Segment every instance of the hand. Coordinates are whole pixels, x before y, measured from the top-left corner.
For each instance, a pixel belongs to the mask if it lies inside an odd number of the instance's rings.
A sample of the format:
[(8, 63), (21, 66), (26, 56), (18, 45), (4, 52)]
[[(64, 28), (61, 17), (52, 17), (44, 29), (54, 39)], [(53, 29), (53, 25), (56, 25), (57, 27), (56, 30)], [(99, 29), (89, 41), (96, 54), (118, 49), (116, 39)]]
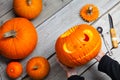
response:
[(98, 61), (102, 60), (100, 59), (106, 54), (102, 51), (100, 51), (96, 57), (94, 58)]
[(64, 65), (57, 59), (57, 61), (63, 69), (64, 70), (65, 70), (68, 78), (73, 75), (77, 75), (77, 72), (75, 68), (71, 68)]

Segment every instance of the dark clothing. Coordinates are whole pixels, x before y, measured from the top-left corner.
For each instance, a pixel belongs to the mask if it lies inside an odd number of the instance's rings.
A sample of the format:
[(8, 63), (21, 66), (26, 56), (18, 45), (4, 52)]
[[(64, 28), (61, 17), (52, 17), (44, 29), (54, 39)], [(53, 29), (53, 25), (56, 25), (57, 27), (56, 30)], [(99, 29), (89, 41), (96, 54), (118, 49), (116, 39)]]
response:
[[(120, 80), (120, 64), (116, 61), (112, 59), (106, 55), (102, 57), (100, 61), (98, 66), (98, 70), (105, 73), (109, 76), (110, 76), (112, 80)], [(83, 77), (82, 77), (75, 75), (73, 77), (72, 75), (69, 79), (68, 77), (68, 80), (84, 80)]]
[(99, 63), (98, 68), (98, 70), (105, 73), (109, 76), (110, 76), (112, 80), (120, 80), (120, 64), (116, 61), (105, 55), (104, 57), (103, 55), (103, 57)]
[(84, 77), (81, 77), (77, 75), (74, 75), (69, 78), (67, 79), (70, 80), (84, 80)]

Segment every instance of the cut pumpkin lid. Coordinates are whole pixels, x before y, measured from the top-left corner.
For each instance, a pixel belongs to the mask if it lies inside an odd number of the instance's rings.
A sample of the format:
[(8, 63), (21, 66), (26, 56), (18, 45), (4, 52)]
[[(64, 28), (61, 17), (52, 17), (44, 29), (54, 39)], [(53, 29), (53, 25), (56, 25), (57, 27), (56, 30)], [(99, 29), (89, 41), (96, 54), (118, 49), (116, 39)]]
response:
[(86, 4), (85, 7), (84, 5), (80, 11), (80, 15), (82, 18), (84, 20), (88, 22), (89, 22), (93, 21), (97, 19), (99, 15), (99, 11), (97, 7), (95, 5), (91, 4)]

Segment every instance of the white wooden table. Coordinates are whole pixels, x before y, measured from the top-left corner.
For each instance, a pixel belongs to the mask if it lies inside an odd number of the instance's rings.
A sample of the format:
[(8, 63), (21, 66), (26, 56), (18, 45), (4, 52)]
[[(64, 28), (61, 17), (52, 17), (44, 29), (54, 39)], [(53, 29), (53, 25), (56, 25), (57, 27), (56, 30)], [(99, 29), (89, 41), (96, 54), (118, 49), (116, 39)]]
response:
[[(92, 25), (96, 28), (99, 26), (103, 27), (103, 34), (109, 45), (112, 50), (113, 54), (111, 57), (116, 60), (120, 62), (120, 45), (118, 48), (114, 49), (112, 49), (111, 39), (110, 38), (110, 34), (109, 30), (110, 30), (108, 18), (108, 14), (109, 12), (112, 16), (114, 22), (114, 26), (116, 30), (117, 34), (118, 41), (120, 42), (120, 0), (43, 0), (43, 10), (41, 14), (36, 18), (33, 20), (31, 20), (34, 25), (36, 28), (38, 35), (38, 43), (36, 48), (31, 55), (30, 55), (26, 58), (20, 61), (24, 67), (24, 70), (22, 76), (15, 80), (32, 80), (27, 77), (26, 79), (26, 70), (25, 72), (26, 63), (29, 59), (35, 56), (42, 56), (48, 59), (49, 60), (51, 69), (49, 75), (43, 80), (66, 80), (66, 74), (56, 61), (55, 58), (56, 57), (54, 48), (56, 40), (60, 34), (61, 34), (73, 26), (78, 24), (82, 24), (84, 23)], [(111, 80), (107, 75), (98, 71), (97, 69), (98, 61), (97, 63), (94, 59), (85, 65), (81, 66), (77, 68), (79, 75), (85, 76), (86, 80)], [(79, 15), (79, 12), (83, 5), (88, 4), (88, 3), (95, 4), (99, 9), (100, 13), (99, 17), (96, 21), (89, 23), (83, 21)], [(16, 17), (13, 11), (13, 9), (12, 4), (13, 0), (0, 0), (0, 25), (6, 21), (14, 17)], [(0, 80), (11, 80), (6, 75), (5, 69), (7, 64), (10, 60), (0, 56)], [(102, 43), (102, 50), (105, 52), (107, 52), (106, 48), (103, 42)]]

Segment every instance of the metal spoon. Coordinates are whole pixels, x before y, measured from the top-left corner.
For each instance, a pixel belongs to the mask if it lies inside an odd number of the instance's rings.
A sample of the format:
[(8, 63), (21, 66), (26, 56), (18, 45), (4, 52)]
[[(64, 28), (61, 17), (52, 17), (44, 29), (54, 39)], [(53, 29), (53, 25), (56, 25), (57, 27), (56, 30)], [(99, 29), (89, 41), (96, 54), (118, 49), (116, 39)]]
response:
[(102, 35), (103, 29), (102, 27), (97, 27), (97, 30), (101, 35), (103, 39), (103, 41), (107, 50), (108, 50), (109, 54), (109, 56), (112, 56), (113, 54), (110, 48), (108, 43), (105, 39), (103, 33)]

